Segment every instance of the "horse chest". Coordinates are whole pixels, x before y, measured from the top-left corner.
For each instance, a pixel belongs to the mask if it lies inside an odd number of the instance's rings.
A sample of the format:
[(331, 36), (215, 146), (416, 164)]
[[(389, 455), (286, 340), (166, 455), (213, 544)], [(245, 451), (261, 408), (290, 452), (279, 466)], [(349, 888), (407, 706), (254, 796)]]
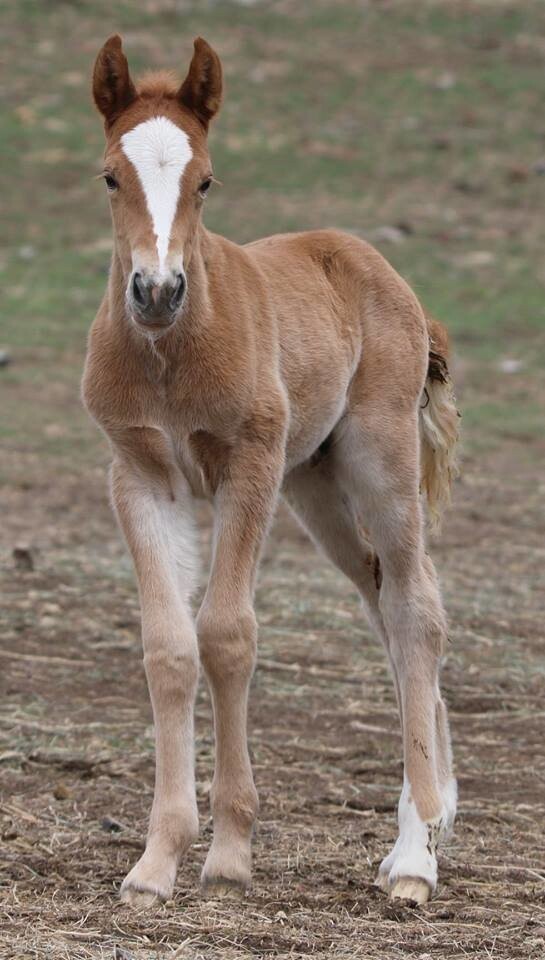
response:
[(229, 464), (233, 446), (229, 440), (200, 429), (190, 432), (182, 431), (178, 424), (176, 428), (162, 431), (167, 435), (177, 465), (187, 480), (194, 496), (200, 499), (212, 499), (223, 480), (228, 476)]

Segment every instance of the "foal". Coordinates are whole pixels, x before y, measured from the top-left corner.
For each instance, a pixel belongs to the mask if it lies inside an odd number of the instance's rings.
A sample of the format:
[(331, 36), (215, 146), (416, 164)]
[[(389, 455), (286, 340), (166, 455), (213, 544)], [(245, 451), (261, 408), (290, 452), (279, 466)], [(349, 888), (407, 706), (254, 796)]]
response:
[[(375, 250), (355, 237), (331, 230), (270, 237), (242, 247), (204, 229), (200, 212), (214, 177), (207, 148), (207, 127), (221, 104), (222, 78), (219, 58), (204, 40), (197, 38), (188, 75), (179, 88), (166, 74), (150, 75), (135, 87), (117, 35), (102, 47), (94, 68), (93, 95), (106, 123), (104, 177), (111, 204), (115, 243), (107, 292), (91, 329), (83, 385), (86, 408), (109, 437), (112, 451), (111, 489), (114, 506), (136, 567), (141, 604), (144, 663), (154, 714), (156, 741), (156, 781), (146, 849), (121, 886), (122, 899), (137, 905), (171, 897), (179, 861), (198, 833), (193, 746), (193, 709), (200, 659), (210, 687), (214, 708), (216, 764), (211, 794), (214, 836), (202, 873), (203, 886), (216, 894), (249, 886), (252, 830), (259, 806), (247, 746), (247, 698), (257, 654), (253, 594), (260, 550), (281, 494), (315, 542), (358, 588), (370, 620), (390, 659), (402, 724), (405, 777), (399, 805), (399, 839), (379, 869), (378, 884), (392, 896), (424, 903), (437, 885), (436, 844), (454, 820), (456, 800), (446, 710), (439, 691), (438, 672), (447, 632), (434, 567), (425, 550), (420, 489), (435, 516), (448, 494), (457, 420), (446, 363), (446, 333), (426, 316), (411, 290)], [(196, 623), (189, 607), (197, 566), (191, 516), (192, 499), (205, 496), (215, 507), (212, 570)]]

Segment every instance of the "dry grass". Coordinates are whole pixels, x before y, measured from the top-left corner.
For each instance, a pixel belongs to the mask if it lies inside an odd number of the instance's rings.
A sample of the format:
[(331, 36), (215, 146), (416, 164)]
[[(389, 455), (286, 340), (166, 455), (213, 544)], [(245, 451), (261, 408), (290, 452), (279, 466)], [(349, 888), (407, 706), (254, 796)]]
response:
[[(422, 909), (390, 904), (372, 885), (376, 866), (395, 837), (395, 807), (401, 776), (400, 747), (391, 686), (381, 652), (369, 641), (352, 591), (312, 549), (282, 512), (264, 560), (258, 598), (261, 627), (260, 663), (253, 687), (250, 741), (263, 810), (255, 842), (255, 882), (244, 903), (201, 900), (197, 878), (210, 838), (207, 797), (213, 763), (209, 701), (203, 688), (197, 707), (197, 765), (203, 832), (181, 871), (174, 901), (150, 913), (134, 914), (117, 902), (115, 890), (141, 847), (152, 793), (152, 728), (141, 666), (135, 592), (105, 500), (97, 504), (95, 489), (80, 487), (76, 518), (36, 554), (34, 571), (21, 571), (6, 557), (4, 588), (11, 602), (1, 662), (9, 667), (0, 724), (4, 793), (1, 816), (4, 892), (0, 957), (112, 958), (116, 944), (129, 957), (260, 957), (463, 958), (469, 956), (509, 959), (542, 957), (545, 946), (544, 812), (542, 604), (538, 591), (542, 560), (543, 520), (533, 474), (510, 478), (499, 459), (467, 467), (443, 539), (434, 551), (441, 567), (452, 624), (452, 647), (443, 676), (450, 705), (460, 784), (460, 815), (455, 837), (441, 858), (441, 884), (434, 902)], [(32, 505), (21, 492), (12, 495), (12, 514), (33, 525)], [(57, 510), (70, 506), (73, 490), (56, 495)], [(209, 525), (203, 514), (204, 550)]]

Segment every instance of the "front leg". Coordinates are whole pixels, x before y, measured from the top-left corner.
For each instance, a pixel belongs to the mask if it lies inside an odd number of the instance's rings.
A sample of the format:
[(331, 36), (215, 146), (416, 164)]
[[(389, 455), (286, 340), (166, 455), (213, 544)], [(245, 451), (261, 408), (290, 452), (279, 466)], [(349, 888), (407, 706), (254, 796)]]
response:
[(172, 897), (179, 860), (199, 832), (194, 777), (193, 709), (198, 675), (198, 652), (195, 630), (189, 607), (189, 596), (194, 585), (196, 561), (189, 511), (190, 495), (186, 482), (169, 458), (168, 446), (159, 431), (138, 429), (126, 432), (117, 444), (112, 471), (112, 495), (118, 517), (133, 558), (139, 585), (145, 670), (154, 714), (156, 749), (155, 791), (145, 851), (124, 881), (121, 891), (122, 900), (141, 906)]
[(230, 460), (224, 481), (219, 486), (215, 500), (216, 513), (213, 562), (209, 584), (197, 621), (200, 655), (212, 695), (215, 728), (216, 760), (211, 799), (214, 828), (213, 842), (203, 869), (202, 882), (205, 890), (215, 896), (247, 889), (251, 873), (251, 837), (258, 810), (258, 798), (253, 779), (247, 743), (247, 706), (249, 686), (256, 659), (257, 626), (253, 608), (253, 587), (260, 549), (275, 507), (284, 469), (285, 418), (279, 416), (277, 422), (251, 426), (248, 430), (252, 440), (242, 440)]

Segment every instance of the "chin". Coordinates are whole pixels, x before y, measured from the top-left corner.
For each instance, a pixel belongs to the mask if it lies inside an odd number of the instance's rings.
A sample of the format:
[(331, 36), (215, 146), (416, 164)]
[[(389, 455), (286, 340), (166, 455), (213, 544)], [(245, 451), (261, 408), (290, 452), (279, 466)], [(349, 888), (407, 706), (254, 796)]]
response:
[(174, 327), (176, 323), (176, 318), (168, 322), (160, 321), (156, 323), (140, 320), (134, 313), (131, 318), (133, 328), (140, 334), (154, 341), (162, 338), (170, 332)]

